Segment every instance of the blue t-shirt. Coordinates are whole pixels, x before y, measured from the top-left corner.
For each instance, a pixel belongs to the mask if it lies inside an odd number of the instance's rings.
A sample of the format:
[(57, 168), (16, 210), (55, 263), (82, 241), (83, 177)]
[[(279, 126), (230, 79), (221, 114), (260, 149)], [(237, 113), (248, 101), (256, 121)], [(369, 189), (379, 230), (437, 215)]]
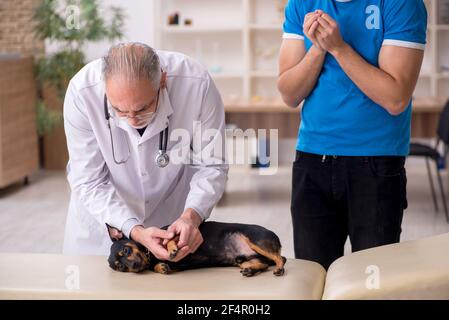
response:
[[(411, 102), (404, 113), (393, 117), (383, 108), (367, 97), (349, 78), (332, 55), (327, 53), (322, 71), (315, 87), (305, 101), (302, 111), (302, 118), (296, 150), (323, 155), (356, 156), (406, 156), (409, 152), (411, 117)], [(427, 13), (423, 0), (289, 0), (285, 13), (284, 33), (283, 38), (304, 41), (307, 51), (313, 44), (303, 33), (303, 21), (307, 13), (320, 9), (331, 16), (338, 23), (343, 39), (368, 62), (377, 67), (380, 49), (385, 44), (424, 50), (426, 41)]]

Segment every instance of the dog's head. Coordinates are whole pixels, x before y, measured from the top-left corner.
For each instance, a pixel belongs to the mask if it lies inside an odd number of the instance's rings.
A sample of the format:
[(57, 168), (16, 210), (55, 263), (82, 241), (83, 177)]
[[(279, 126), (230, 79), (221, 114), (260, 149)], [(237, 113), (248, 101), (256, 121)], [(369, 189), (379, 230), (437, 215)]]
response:
[(113, 270), (124, 272), (132, 272), (137, 273), (148, 269), (150, 261), (150, 254), (147, 254), (148, 251), (140, 244), (125, 237), (123, 233), (119, 230), (106, 224), (110, 238), (113, 242), (110, 251), (110, 255), (108, 259), (109, 265)]

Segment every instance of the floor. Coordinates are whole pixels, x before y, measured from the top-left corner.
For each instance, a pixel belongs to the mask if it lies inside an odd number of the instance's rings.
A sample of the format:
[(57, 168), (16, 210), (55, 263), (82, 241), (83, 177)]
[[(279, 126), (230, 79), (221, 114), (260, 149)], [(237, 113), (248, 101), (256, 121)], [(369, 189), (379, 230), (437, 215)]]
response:
[[(28, 252), (57, 253), (61, 252), (66, 214), (67, 210), (70, 190), (63, 172), (41, 171), (30, 177), (30, 185), (17, 184), (5, 189), (0, 189), (0, 252)], [(264, 226), (276, 232), (282, 240), (284, 256), (293, 257), (292, 232), (289, 209), (291, 169), (287, 166), (279, 168), (278, 174), (272, 176), (260, 176), (256, 170), (237, 168), (232, 168), (230, 172), (226, 195), (212, 213), (211, 219), (220, 221), (250, 223), (256, 223)], [(446, 221), (443, 212), (435, 212), (431, 198), (427, 177), (424, 164), (420, 161), (409, 161), (407, 165), (408, 177), (408, 192), (409, 206), (404, 218), (402, 240), (410, 240), (449, 232), (449, 225)], [(350, 252), (350, 246), (347, 242), (346, 252)], [(442, 177), (446, 183), (448, 177)]]

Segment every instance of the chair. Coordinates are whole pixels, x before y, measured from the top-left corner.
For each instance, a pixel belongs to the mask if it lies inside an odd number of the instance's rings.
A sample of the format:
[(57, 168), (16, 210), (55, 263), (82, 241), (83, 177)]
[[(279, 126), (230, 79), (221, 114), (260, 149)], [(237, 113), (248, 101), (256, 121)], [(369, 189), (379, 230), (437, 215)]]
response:
[[(438, 204), (435, 192), (429, 160), (432, 160), (435, 164), (437, 174), (437, 178), (442, 198), (443, 205), (446, 218), (449, 224), (449, 216), (445, 192), (441, 176), (439, 163), (441, 159), (445, 160), (449, 150), (449, 100), (445, 106), (440, 116), (437, 132), (437, 141), (435, 147), (432, 147), (424, 144), (416, 143), (411, 143), (409, 156), (425, 157), (427, 171), (429, 179), (432, 196), (436, 212), (438, 209)], [(438, 150), (440, 143), (444, 143), (444, 152), (442, 156)]]

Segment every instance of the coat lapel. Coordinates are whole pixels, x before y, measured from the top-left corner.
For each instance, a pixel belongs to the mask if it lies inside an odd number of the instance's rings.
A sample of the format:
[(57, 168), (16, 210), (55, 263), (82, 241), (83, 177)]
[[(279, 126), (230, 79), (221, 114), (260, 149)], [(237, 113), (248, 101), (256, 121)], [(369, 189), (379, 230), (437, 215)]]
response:
[(156, 116), (153, 122), (148, 126), (140, 140), (139, 145), (145, 142), (161, 132), (169, 125), (169, 116), (173, 113), (173, 109), (166, 89), (162, 89), (161, 92), (160, 100)]

